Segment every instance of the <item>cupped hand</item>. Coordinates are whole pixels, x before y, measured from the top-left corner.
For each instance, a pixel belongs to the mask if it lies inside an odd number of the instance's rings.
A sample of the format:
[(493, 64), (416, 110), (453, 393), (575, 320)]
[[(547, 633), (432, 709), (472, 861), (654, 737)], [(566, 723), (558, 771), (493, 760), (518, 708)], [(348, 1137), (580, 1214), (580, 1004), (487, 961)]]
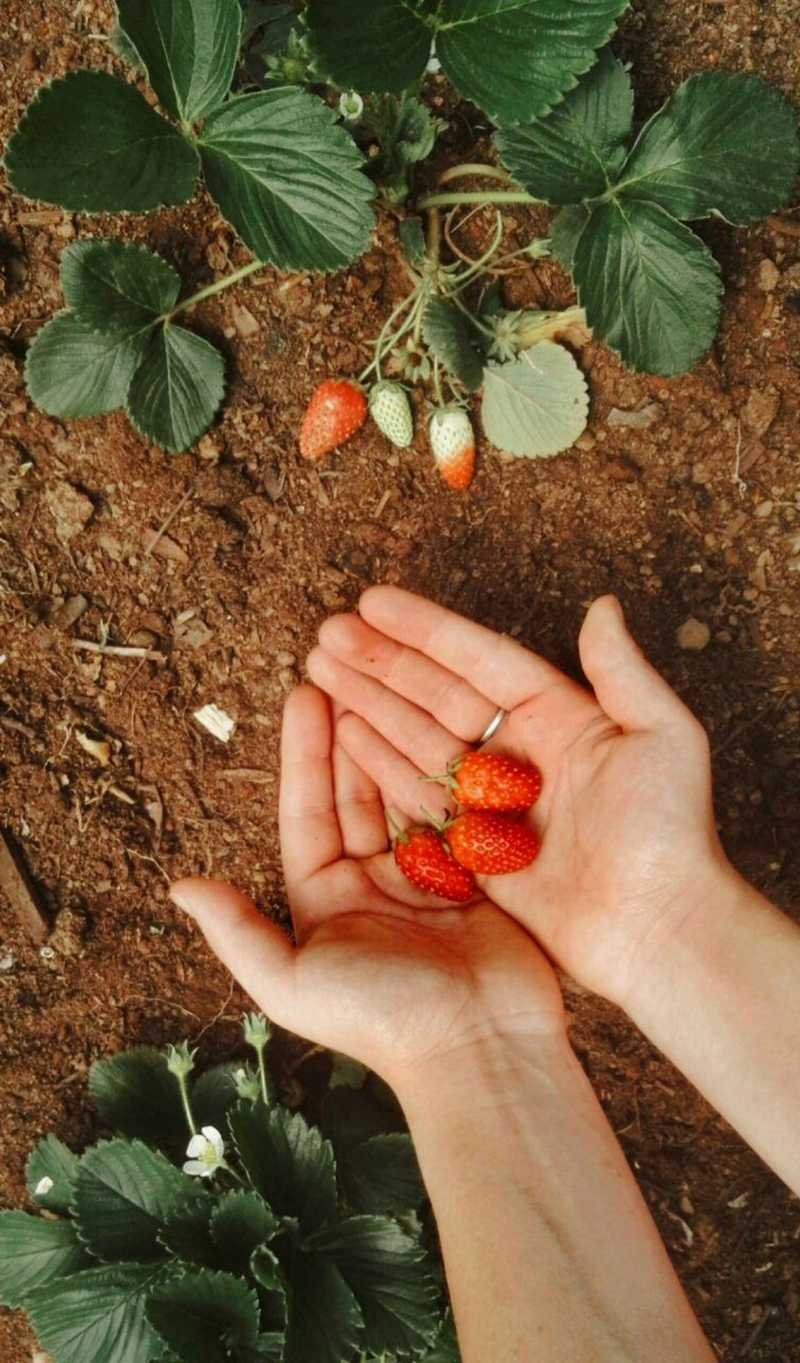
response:
[(440, 773), (482, 733), (499, 706), (508, 713), (488, 748), (538, 765), (543, 774), (543, 792), (530, 817), (543, 835), (540, 856), (526, 871), (479, 879), (488, 896), (538, 937), (553, 959), (583, 984), (624, 1006), (665, 936), (702, 903), (729, 868), (717, 838), (713, 814), (707, 739), (701, 726), (643, 656), (626, 629), (619, 604), (613, 596), (597, 599), (587, 614), (579, 639), (581, 661), (593, 694), (519, 644), (402, 589), (379, 585), (363, 593), (358, 614), (335, 616), (325, 622), (307, 664), (310, 676), (344, 711), (338, 723), (339, 742), (384, 791), (397, 793), (406, 811), (442, 808), (449, 801), (445, 788), (421, 784), (420, 776)]
[[(381, 1074), (401, 1095), (414, 1074), (464, 1050), (534, 1036), (564, 1035), (561, 995), (551, 965), (519, 925), (483, 897), (458, 908), (416, 889), (399, 871), (389, 850), (383, 798), (377, 785), (336, 740), (336, 718), (326, 695), (305, 685), (289, 696), (285, 707), (281, 765), (280, 830), (286, 885), (297, 941), (296, 946), (240, 892), (229, 885), (194, 877), (178, 881), (171, 890), (175, 901), (195, 918), (213, 950), (267, 1015), (282, 1026), (319, 1043), (351, 1055)], [(389, 787), (387, 794), (400, 820), (413, 823), (413, 814), (404, 808), (403, 792)]]

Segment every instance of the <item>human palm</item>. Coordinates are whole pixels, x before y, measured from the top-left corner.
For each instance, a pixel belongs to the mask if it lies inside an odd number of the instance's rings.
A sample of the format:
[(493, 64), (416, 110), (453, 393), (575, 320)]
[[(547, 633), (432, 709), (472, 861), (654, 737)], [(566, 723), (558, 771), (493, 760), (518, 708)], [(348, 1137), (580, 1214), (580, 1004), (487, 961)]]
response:
[[(313, 687), (301, 687), (288, 699), (285, 712), (281, 775), (281, 840), (287, 889), (298, 945), (294, 948), (277, 926), (261, 916), (251, 901), (231, 886), (190, 877), (173, 887), (175, 900), (194, 915), (212, 947), (260, 1007), (276, 1022), (303, 1036), (347, 1053), (370, 1066), (401, 1091), (407, 1073), (474, 1043), (521, 1033), (545, 1035), (564, 1033), (563, 1009), (556, 979), (544, 956), (516, 923), (484, 897), (455, 908), (420, 891), (400, 873), (388, 848), (382, 792), (335, 740), (328, 699)], [(402, 792), (394, 792), (394, 805), (402, 817)]]
[(397, 792), (406, 815), (448, 800), (443, 788), (420, 785), (420, 775), (439, 772), (481, 732), (499, 704), (509, 713), (488, 747), (536, 764), (543, 772), (543, 792), (532, 816), (543, 834), (541, 855), (530, 868), (512, 875), (480, 879), (490, 898), (536, 935), (554, 959), (584, 984), (622, 1004), (641, 961), (694, 905), (705, 881), (725, 862), (714, 829), (706, 738), (698, 723), (641, 655), (628, 634), (613, 598), (602, 598), (590, 611), (580, 638), (582, 663), (596, 691), (592, 694), (525, 648), (407, 592), (380, 586), (363, 594), (359, 615), (334, 616), (320, 630), (320, 646), (309, 656), (309, 674), (345, 708), (337, 726), (342, 745), (384, 790)]

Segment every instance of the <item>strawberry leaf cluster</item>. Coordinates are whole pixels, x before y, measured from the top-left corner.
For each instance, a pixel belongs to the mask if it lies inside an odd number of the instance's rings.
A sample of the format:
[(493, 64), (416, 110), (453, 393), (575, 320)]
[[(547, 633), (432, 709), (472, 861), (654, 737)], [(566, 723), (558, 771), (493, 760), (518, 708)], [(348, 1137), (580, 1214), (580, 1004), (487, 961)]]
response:
[[(459, 1363), (455, 1334), (441, 1304), (441, 1270), (422, 1245), (418, 1213), (426, 1200), (411, 1142), (391, 1093), (351, 1062), (338, 1083), (336, 1065), (318, 1128), (277, 1101), (263, 1061), (262, 1042), (257, 1073), (247, 1063), (215, 1065), (190, 1083), (193, 1056), (184, 1045), (169, 1057), (142, 1046), (94, 1064), (89, 1086), (103, 1120), (123, 1134), (98, 1142), (79, 1157), (51, 1134), (31, 1153), (25, 1174), (30, 1198), (44, 1217), (14, 1210), (0, 1212), (0, 1301), (26, 1311), (42, 1347), (59, 1363), (191, 1363), (224, 1359), (234, 1363), (351, 1363), (351, 1358)], [(181, 1126), (187, 1111), (197, 1131), (188, 1151), (214, 1143), (216, 1161), (205, 1170), (197, 1160), (180, 1168)], [(182, 1061), (182, 1078), (172, 1062)]]
[(689, 77), (635, 136), (631, 79), (622, 64), (607, 51), (556, 108), (526, 126), (503, 126), (494, 137), (499, 156), (515, 180), (539, 200), (563, 207), (553, 225), (553, 251), (572, 273), (588, 323), (634, 369), (667, 375), (685, 372), (708, 350), (716, 333), (722, 293), (718, 266), (706, 243), (687, 224), (713, 215), (736, 225), (752, 224), (784, 202), (792, 192), (800, 162), (796, 115), (780, 93), (757, 76), (706, 73)]

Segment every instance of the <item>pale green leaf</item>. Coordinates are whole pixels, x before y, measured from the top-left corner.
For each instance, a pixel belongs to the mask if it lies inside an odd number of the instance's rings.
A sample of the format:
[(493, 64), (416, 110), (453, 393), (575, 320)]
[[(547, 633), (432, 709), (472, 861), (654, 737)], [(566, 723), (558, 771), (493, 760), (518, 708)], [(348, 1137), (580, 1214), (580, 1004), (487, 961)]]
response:
[[(72, 1194), (72, 1183), (79, 1159), (61, 1140), (51, 1133), (47, 1136), (31, 1151), (26, 1164), (25, 1177), (28, 1194), (36, 1205), (57, 1213), (66, 1214), (69, 1210)], [(37, 1193), (36, 1189), (44, 1178), (53, 1183), (48, 1191)]]
[(170, 452), (179, 453), (191, 448), (212, 422), (223, 400), (225, 389), (224, 361), (218, 350), (202, 338), (180, 327), (168, 325), (158, 327), (152, 335), (145, 355), (131, 382), (126, 403), (127, 412), (136, 429), (147, 439)]
[(419, 1243), (406, 1234), (395, 1221), (379, 1216), (354, 1216), (321, 1231), (313, 1240), (315, 1251), (330, 1256), (358, 1301), (364, 1319), (365, 1331), (362, 1347), (376, 1353), (417, 1353), (433, 1340), (439, 1323), (438, 1291), (428, 1271), (428, 1260)]
[(158, 1232), (172, 1210), (192, 1197), (199, 1201), (209, 1198), (207, 1192), (179, 1170), (163, 1155), (140, 1142), (120, 1138), (100, 1143), (82, 1157), (74, 1181), (73, 1211), (83, 1240), (92, 1253), (106, 1260), (147, 1259), (161, 1256), (164, 1252), (158, 1240)]
[(290, 1112), (281, 1106), (267, 1107), (260, 1103), (241, 1103), (230, 1113), (229, 1124), (236, 1147), (253, 1185), (277, 1215), (296, 1217), (304, 1231), (312, 1231), (335, 1214), (337, 1202), (333, 1150), (316, 1127), (310, 1126), (299, 1112)]
[(259, 1331), (258, 1295), (243, 1279), (233, 1274), (200, 1269), (153, 1288), (147, 1303), (147, 1317), (161, 1338), (183, 1363), (227, 1363), (237, 1346), (255, 1347)]
[(11, 186), (20, 194), (74, 211), (99, 212), (143, 211), (185, 203), (193, 197), (200, 168), (196, 150), (186, 137), (151, 108), (136, 87), (104, 72), (80, 70), (41, 87), (7, 146), (5, 164)]
[(522, 457), (549, 457), (571, 447), (585, 428), (588, 411), (588, 394), (585, 379), (570, 352), (564, 347), (550, 340), (544, 340), (524, 351), (513, 361), (501, 364), (490, 362), (485, 371), (482, 416), (485, 433), (493, 445), (504, 452)]
[(35, 405), (49, 414), (65, 418), (87, 417), (116, 410), (124, 406), (131, 379), (146, 349), (147, 337), (143, 334), (134, 338), (111, 338), (101, 335), (80, 321), (69, 311), (57, 315), (37, 333), (27, 353), (25, 371), (27, 391)]
[(619, 190), (628, 198), (653, 200), (677, 218), (688, 221), (716, 214), (735, 224), (752, 224), (784, 203), (792, 193), (800, 160), (796, 115), (780, 92), (755, 75), (712, 73), (690, 76), (644, 127), (622, 172)]
[(424, 7), (398, 0), (339, 0), (333, 5), (330, 0), (308, 0), (306, 10), (308, 29), (316, 66), (322, 75), (343, 89), (353, 88), (363, 93), (388, 91), (399, 93), (413, 85), (422, 75), (430, 54), (432, 33), (422, 17), (413, 11)]
[(38, 1286), (80, 1270), (88, 1263), (88, 1254), (78, 1238), (76, 1227), (71, 1221), (46, 1219), (15, 1210), (0, 1211), (0, 1303), (13, 1308), (24, 1306), (30, 1293)]
[(604, 193), (616, 177), (624, 162), (632, 126), (633, 98), (629, 77), (621, 63), (606, 49), (592, 68), (550, 113), (527, 126), (508, 127), (498, 132), (494, 138), (500, 158), (515, 180), (536, 198), (558, 205), (573, 204)]
[(577, 78), (592, 66), (597, 51), (606, 43), (629, 0), (488, 0), (441, 0), (436, 11), (436, 52), (447, 75), (460, 92), (480, 107), (494, 122), (528, 122), (542, 115), (576, 84)]
[(169, 311), (177, 300), (181, 279), (167, 262), (141, 245), (117, 240), (90, 239), (70, 243), (61, 256), (61, 282), (65, 298), (75, 316), (101, 334), (112, 336), (132, 336), (153, 326), (158, 316)]
[(208, 188), (219, 207), (257, 258), (287, 269), (334, 270), (354, 261), (367, 249), (375, 218), (368, 204), (375, 190), (362, 170), (363, 159), (347, 132), (336, 123), (334, 112), (314, 96), (296, 89), (282, 88), (234, 99), (207, 119), (199, 143)]
[(481, 385), (483, 372), (483, 361), (478, 349), (480, 333), (475, 325), (454, 303), (438, 297), (432, 297), (426, 308), (423, 323), (423, 335), (425, 343), (431, 353), (456, 380), (469, 392), (475, 391)]
[(133, 44), (162, 105), (186, 125), (191, 125), (220, 104), (229, 92), (237, 61), (242, 18), (239, 0), (116, 0), (120, 25)]
[(669, 375), (687, 372), (712, 344), (718, 322), (721, 288), (717, 263), (704, 243), (689, 229), (653, 203), (612, 200), (596, 206), (575, 247), (573, 270), (580, 303), (585, 309), (589, 327), (618, 351), (627, 366), (641, 371)]
[(150, 1363), (159, 1342), (145, 1317), (145, 1300), (159, 1273), (153, 1265), (121, 1264), (89, 1269), (36, 1289), (26, 1305), (34, 1331), (41, 1345), (60, 1363)]

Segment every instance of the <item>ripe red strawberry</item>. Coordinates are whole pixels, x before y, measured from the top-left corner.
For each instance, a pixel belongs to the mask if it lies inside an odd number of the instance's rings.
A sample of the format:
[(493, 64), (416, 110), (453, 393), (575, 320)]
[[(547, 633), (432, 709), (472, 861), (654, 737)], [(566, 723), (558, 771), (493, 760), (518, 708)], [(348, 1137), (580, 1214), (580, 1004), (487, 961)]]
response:
[(360, 386), (350, 380), (326, 380), (314, 392), (303, 419), (300, 436), (300, 452), (305, 459), (316, 460), (331, 452), (352, 437), (365, 421), (368, 413), (368, 405), (366, 395)]
[(470, 811), (458, 816), (447, 828), (447, 841), (456, 860), (471, 871), (480, 874), (504, 874), (514, 872), (531, 864), (540, 850), (540, 839), (535, 831), (504, 814), (491, 811)]
[(431, 418), (429, 428), (429, 438), (436, 465), (443, 481), (452, 489), (463, 490), (469, 486), (473, 477), (475, 462), (475, 443), (473, 429), (468, 415), (461, 407), (449, 406), (435, 410)]
[(467, 808), (511, 812), (518, 812), (530, 808), (538, 799), (542, 786), (541, 772), (534, 766), (524, 765), (511, 758), (499, 754), (481, 751), (470, 751), (448, 764), (445, 780), (457, 802)]
[(394, 842), (394, 853), (396, 862), (403, 874), (418, 887), (455, 902), (466, 902), (474, 895), (476, 888), (472, 874), (455, 860), (440, 834), (431, 828), (416, 827), (398, 832)]

